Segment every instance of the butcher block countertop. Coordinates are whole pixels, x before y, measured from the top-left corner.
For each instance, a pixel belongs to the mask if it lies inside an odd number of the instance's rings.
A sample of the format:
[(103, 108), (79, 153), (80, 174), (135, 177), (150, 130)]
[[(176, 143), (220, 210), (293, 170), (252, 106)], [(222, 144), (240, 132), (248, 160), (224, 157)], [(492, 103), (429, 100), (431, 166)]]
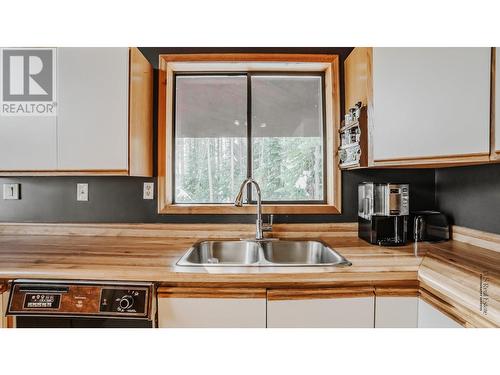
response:
[(413, 290), (464, 325), (481, 327), (500, 326), (500, 252), (459, 241), (451, 241), (435, 244), (421, 243), (415, 256), (413, 244), (402, 247), (381, 247), (371, 245), (357, 238), (356, 224), (303, 224), (275, 225), (270, 237), (287, 238), (312, 238), (322, 240), (352, 262), (352, 267), (336, 268), (329, 272), (294, 273), (293, 268), (283, 268), (280, 273), (266, 273), (263, 267), (258, 273), (242, 274), (181, 273), (174, 271), (175, 263), (195, 241), (210, 238), (250, 238), (255, 228), (251, 225), (223, 225), (202, 224), (196, 225), (144, 224), (137, 225), (117, 224), (112, 225), (98, 224), (69, 225), (43, 224), (0, 224), (0, 280), (23, 278), (144, 281), (152, 281), (164, 286), (299, 288), (320, 287), (372, 287), (375, 294), (390, 295), (405, 294)]
[[(190, 233), (175, 233), (169, 237), (164, 237), (61, 235), (24, 235), (0, 234), (0, 279), (29, 278), (83, 279), (151, 281), (174, 285), (181, 283), (229, 283), (233, 284), (250, 283), (257, 286), (283, 284), (302, 284), (309, 283), (330, 285), (368, 283), (391, 280), (396, 281), (416, 281), (417, 272), (423, 257), (414, 257), (412, 246), (393, 248), (384, 248), (370, 245), (357, 237), (357, 233), (351, 230), (331, 233), (317, 232), (313, 235), (297, 232), (286, 232), (286, 237), (303, 238), (307, 236), (324, 241), (353, 263), (351, 267), (335, 268), (330, 272), (294, 273), (293, 268), (283, 268), (284, 273), (266, 273), (263, 267), (261, 273), (243, 274), (178, 273), (174, 271), (174, 266), (177, 261), (193, 243), (202, 238), (214, 238), (215, 234), (198, 232), (195, 227)], [(216, 237), (231, 239), (250, 238), (253, 232), (240, 232), (235, 235), (227, 231), (222, 234), (219, 230)], [(273, 236), (283, 237), (277, 232)]]

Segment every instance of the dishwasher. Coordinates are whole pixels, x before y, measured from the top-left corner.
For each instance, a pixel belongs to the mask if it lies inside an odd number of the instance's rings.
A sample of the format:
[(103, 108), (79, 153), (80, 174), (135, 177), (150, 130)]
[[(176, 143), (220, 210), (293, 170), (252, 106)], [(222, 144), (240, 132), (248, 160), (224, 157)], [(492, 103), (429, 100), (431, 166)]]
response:
[(20, 279), (12, 281), (6, 315), (14, 317), (14, 328), (155, 328), (156, 310), (154, 284), (146, 282), (131, 282), (85, 281)]

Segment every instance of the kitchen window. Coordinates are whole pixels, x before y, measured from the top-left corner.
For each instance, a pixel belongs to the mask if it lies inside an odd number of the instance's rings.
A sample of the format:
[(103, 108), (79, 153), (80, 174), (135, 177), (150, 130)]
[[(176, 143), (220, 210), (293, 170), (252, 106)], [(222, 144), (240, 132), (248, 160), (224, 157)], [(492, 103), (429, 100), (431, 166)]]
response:
[[(180, 74), (175, 76), (174, 147), (174, 203), (231, 203), (238, 191), (241, 182), (250, 175), (258, 182), (262, 190), (263, 202), (307, 202), (324, 203), (323, 163), (324, 157), (323, 75), (310, 73), (298, 74), (268, 73), (236, 73), (231, 75), (223, 74)], [(252, 191), (248, 186), (248, 200), (253, 202)]]
[[(249, 59), (251, 55), (162, 55), (160, 59), (159, 154), (159, 212), (164, 213), (245, 213), (254, 211), (251, 207), (235, 208), (232, 204), (241, 183), (246, 178), (251, 176), (260, 184), (265, 213), (338, 213), (340, 197), (340, 173), (337, 166), (335, 147), (338, 124), (338, 82), (337, 55), (298, 55), (302, 59), (283, 61), (288, 55), (272, 55), (277, 61), (239, 61)], [(255, 193), (249, 184), (247, 188), (247, 202), (255, 204)]]

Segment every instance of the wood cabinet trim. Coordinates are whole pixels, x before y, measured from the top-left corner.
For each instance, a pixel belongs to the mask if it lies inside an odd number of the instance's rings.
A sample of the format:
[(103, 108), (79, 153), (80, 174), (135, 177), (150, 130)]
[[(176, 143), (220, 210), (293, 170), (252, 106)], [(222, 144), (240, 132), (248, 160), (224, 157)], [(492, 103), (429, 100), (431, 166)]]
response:
[(345, 113), (358, 102), (361, 101), (363, 107), (366, 107), (366, 112), (361, 114), (367, 118), (361, 120), (362, 128), (361, 142), (362, 152), (362, 159), (359, 167), (349, 168), (350, 169), (358, 169), (373, 165), (373, 131), (374, 125), (373, 74), (373, 47), (356, 47), (349, 55), (344, 62), (345, 92)]
[(402, 168), (410, 166), (413, 167), (430, 167), (457, 166), (469, 164), (476, 164), (487, 163), (489, 160), (489, 153), (469, 153), (471, 154), (450, 155), (428, 156), (422, 156), (387, 159), (375, 159), (373, 162), (373, 166), (378, 167), (387, 167)]
[(153, 69), (151, 65), (138, 48), (134, 47), (129, 50), (129, 116), (128, 161), (129, 175), (132, 176), (153, 177)]
[(158, 298), (221, 298), (244, 299), (266, 298), (266, 288), (222, 288), (202, 287), (198, 288), (190, 287), (159, 287), (157, 290), (157, 294)]
[(321, 299), (349, 298), (366, 297), (374, 296), (374, 287), (361, 287), (357, 288), (330, 288), (308, 289), (267, 289), (267, 300), (270, 301), (300, 300)]
[(496, 149), (496, 113), (495, 109), (496, 99), (496, 47), (491, 47), (491, 59), (490, 92), (490, 160), (496, 161), (500, 156), (500, 151)]
[(327, 184), (326, 204), (263, 205), (263, 212), (271, 214), (295, 214), (299, 213), (312, 214), (339, 214), (341, 210), (341, 171), (338, 165), (338, 155), (337, 150), (339, 143), (338, 131), (340, 127), (340, 100), (339, 55), (293, 54), (279, 54), (270, 53), (266, 54), (183, 54), (159, 55), (158, 112), (158, 210), (159, 214), (247, 214), (255, 212), (255, 207), (249, 206), (242, 207), (220, 204), (174, 204), (172, 183), (173, 175), (172, 135), (172, 94), (173, 88), (172, 81), (174, 76), (173, 63), (192, 62), (201, 62), (214, 63), (221, 62), (232, 63), (253, 62), (257, 63), (268, 62), (272, 63), (283, 62), (283, 70), (287, 70), (285, 63), (319, 63), (324, 64), (325, 78), (325, 89), (327, 93), (327, 98), (331, 97), (331, 103), (327, 100), (325, 108), (327, 127), (325, 136), (329, 150), (327, 154), (328, 171), (325, 177)]
[(130, 175), (128, 170), (64, 170), (39, 170), (33, 171), (23, 170), (19, 171), (7, 170), (0, 171), (0, 176), (91, 176), (95, 175), (117, 176)]

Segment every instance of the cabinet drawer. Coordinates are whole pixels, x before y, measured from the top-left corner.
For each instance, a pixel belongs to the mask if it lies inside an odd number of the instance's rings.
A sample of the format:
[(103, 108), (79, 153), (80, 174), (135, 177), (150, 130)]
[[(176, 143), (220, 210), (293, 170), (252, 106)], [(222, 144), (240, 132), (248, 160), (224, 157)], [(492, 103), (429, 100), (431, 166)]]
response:
[(309, 290), (294, 290), (289, 293), (277, 290), (268, 292), (267, 315), (267, 328), (374, 328), (374, 296), (371, 288), (365, 290), (345, 291), (339, 289)]
[(266, 328), (266, 298), (265, 289), (250, 289), (228, 288), (221, 289), (207, 288), (158, 288), (158, 324), (160, 328)]

